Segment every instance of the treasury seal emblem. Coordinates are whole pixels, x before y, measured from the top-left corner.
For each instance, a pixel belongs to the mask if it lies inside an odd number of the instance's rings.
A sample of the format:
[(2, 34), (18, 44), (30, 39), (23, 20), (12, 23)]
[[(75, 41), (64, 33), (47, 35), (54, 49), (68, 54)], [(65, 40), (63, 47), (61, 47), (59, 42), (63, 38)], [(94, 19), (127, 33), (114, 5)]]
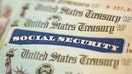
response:
[(54, 69), (52, 65), (47, 63), (45, 63), (40, 65), (39, 65), (37, 69), (36, 70), (36, 74), (53, 74)]

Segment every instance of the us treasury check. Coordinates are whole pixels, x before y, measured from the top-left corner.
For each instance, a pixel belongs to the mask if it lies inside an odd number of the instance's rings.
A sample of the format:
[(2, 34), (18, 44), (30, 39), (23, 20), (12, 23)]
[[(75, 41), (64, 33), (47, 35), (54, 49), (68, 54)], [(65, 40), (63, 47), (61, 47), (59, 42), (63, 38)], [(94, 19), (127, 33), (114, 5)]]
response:
[[(94, 73), (98, 72), (103, 73), (101, 72), (107, 73), (107, 71), (109, 71), (114, 74), (115, 73), (123, 73), (125, 74), (127, 70), (128, 71), (131, 72), (131, 62), (129, 61), (128, 63), (128, 58), (130, 60), (131, 54), (126, 53), (126, 44), (126, 39), (120, 38), (115, 38), (95, 37), (90, 37), (86, 36), (82, 37), (83, 36), (71, 35), (69, 32), (69, 35), (65, 34), (52, 33), (47, 31), (39, 31), (24, 29), (18, 28), (14, 28), (16, 29), (11, 30), (9, 34), (8, 38), (5, 42), (3, 49), (1, 51), (0, 57), (2, 61), (0, 65), (1, 69), (0, 69), (2, 73), (13, 72), (11, 73), (16, 73), (20, 71), (24, 73), (40, 74), (42, 68), (42, 72), (47, 72), (51, 74), (55, 73), (62, 74), (67, 74), (71, 73), (76, 74), (81, 73), (85, 74), (90, 73)], [(117, 46), (119, 47), (116, 47), (116, 50), (111, 50)], [(77, 68), (72, 68), (75, 67)], [(99, 69), (94, 69), (97, 68)]]
[[(1, 74), (20, 74), (18, 73), (27, 74), (25, 73), (32, 74), (43, 74), (41, 73), (48, 74), (96, 74), (100, 73), (109, 74), (118, 74), (116, 73), (125, 74), (131, 74), (132, 60), (131, 56), (132, 52), (131, 47), (132, 49), (132, 33), (130, 33), (131, 29), (131, 17), (132, 17), (130, 12), (124, 12), (116, 11), (103, 8), (93, 8), (88, 6), (88, 2), (81, 2), (77, 0), (72, 1), (60, 0), (36, 0), (36, 2), (27, 3), (28, 2), (20, 4), (20, 8), (18, 12), (17, 9), (10, 18), (10, 21), (7, 28), (5, 32), (6, 35), (3, 36), (4, 40), (3, 47), (0, 52), (0, 62), (1, 60), (0, 69)], [(94, 7), (99, 6), (96, 3)], [(83, 5), (86, 4), (86, 6)]]

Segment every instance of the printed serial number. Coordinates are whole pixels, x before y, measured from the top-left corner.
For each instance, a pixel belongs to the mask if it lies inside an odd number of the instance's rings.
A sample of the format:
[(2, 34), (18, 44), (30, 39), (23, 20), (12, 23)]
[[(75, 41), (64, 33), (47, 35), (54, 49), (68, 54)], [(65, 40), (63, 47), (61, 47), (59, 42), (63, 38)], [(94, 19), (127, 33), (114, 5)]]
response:
[(129, 8), (121, 6), (112, 6), (108, 5), (107, 4), (106, 9), (116, 10), (119, 11), (128, 12), (132, 12), (132, 8)]

